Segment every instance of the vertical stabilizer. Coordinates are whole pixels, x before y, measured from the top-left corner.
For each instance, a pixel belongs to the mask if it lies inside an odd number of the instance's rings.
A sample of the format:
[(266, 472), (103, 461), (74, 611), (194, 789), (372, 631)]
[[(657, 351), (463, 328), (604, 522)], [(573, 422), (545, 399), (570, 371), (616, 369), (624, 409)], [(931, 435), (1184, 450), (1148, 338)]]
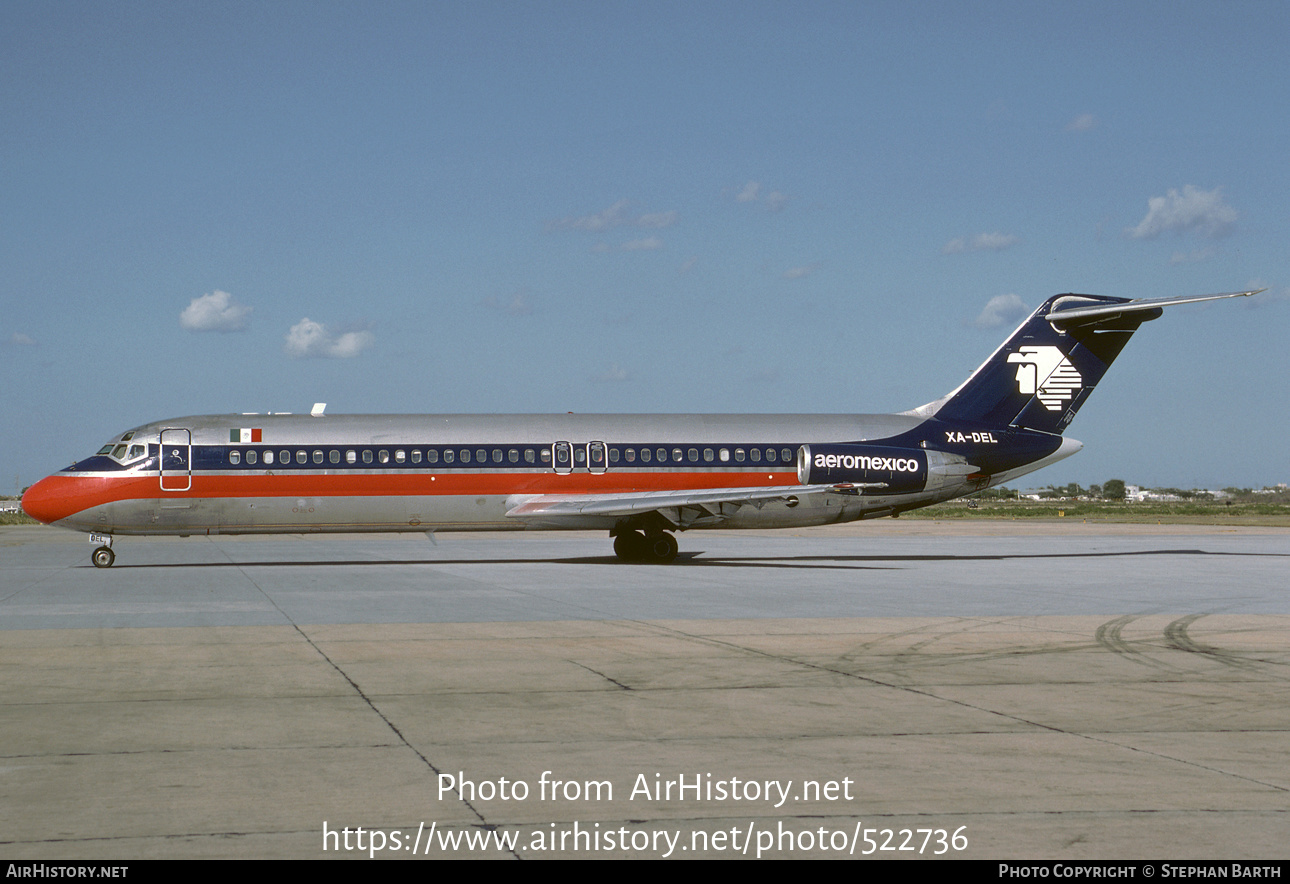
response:
[(1062, 318), (1065, 311), (1092, 308), (1112, 308), (1135, 303), (1129, 299), (1071, 294), (1056, 296), (1043, 303), (963, 385), (941, 401), (917, 410), (924, 414), (929, 407), (940, 419), (966, 421), (1001, 427), (1009, 426), (1058, 434), (1063, 432), (1140, 324), (1161, 314), (1161, 308), (1099, 314), (1075, 321)]

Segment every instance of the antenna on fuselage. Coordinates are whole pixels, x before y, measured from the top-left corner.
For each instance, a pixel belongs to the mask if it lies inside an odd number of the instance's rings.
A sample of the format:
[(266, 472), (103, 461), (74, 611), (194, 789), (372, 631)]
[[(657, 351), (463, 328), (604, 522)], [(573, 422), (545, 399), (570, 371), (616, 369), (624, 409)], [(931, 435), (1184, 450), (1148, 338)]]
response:
[(319, 417), (324, 416), (324, 414), (327, 403), (316, 403), (314, 404), (310, 414), (314, 417)]

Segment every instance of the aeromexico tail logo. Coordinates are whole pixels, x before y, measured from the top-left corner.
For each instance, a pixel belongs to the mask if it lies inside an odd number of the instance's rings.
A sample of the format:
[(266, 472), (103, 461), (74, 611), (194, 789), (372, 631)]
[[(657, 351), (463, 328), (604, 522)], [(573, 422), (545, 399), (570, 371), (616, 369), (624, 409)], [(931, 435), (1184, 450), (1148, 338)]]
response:
[(1023, 346), (1015, 353), (1009, 354), (1007, 362), (1018, 364), (1016, 378), (1019, 392), (1028, 395), (1036, 395), (1048, 411), (1061, 411), (1065, 403), (1071, 400), (1082, 386), (1082, 377), (1058, 347), (1047, 345), (1037, 346)]

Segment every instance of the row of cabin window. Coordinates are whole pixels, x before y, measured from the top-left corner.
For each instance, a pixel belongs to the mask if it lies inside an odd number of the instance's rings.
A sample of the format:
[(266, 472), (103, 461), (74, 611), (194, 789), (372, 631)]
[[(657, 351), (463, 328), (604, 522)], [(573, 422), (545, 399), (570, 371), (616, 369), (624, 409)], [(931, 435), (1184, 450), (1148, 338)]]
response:
[[(545, 467), (550, 465), (552, 456), (550, 448), (500, 449), (487, 450), (463, 448), (459, 450), (443, 449), (442, 463), (451, 464), (458, 460), (462, 463), (497, 464), (535, 464), (539, 459)], [(343, 452), (344, 463), (351, 465), (358, 463), (371, 464), (405, 463), (422, 464), (423, 456), (421, 449), (376, 450), (366, 449), (359, 451), (348, 449)], [(668, 463), (669, 450), (663, 447), (641, 449), (610, 447), (608, 454), (610, 463)], [(763, 458), (762, 448), (702, 448), (702, 461), (708, 462), (735, 463), (761, 463)], [(229, 464), (240, 465), (244, 456), (247, 465), (274, 465), (275, 451), (267, 450), (231, 448), (229, 452)], [(338, 449), (307, 451), (299, 448), (294, 453), (294, 463), (323, 465), (325, 460), (331, 464), (341, 464), (342, 452)], [(671, 463), (700, 462), (700, 449), (672, 448)], [(792, 450), (786, 447), (777, 451), (772, 448), (765, 449), (765, 463), (791, 462)], [(425, 463), (434, 464), (440, 462), (441, 454), (438, 449), (431, 448), (424, 451)], [(574, 461), (580, 466), (586, 464), (587, 454), (585, 446), (573, 448)], [(293, 459), (293, 451), (283, 448), (275, 456), (279, 464), (290, 464)], [(561, 449), (561, 461), (565, 460), (565, 449)]]

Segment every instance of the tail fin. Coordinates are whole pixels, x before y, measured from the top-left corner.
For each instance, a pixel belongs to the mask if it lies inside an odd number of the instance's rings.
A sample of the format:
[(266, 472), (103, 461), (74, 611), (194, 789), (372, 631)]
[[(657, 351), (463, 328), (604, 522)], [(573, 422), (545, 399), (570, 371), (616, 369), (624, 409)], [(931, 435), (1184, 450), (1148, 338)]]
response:
[(1160, 317), (1164, 307), (1190, 302), (1253, 295), (1257, 290), (1229, 293), (1148, 300), (1072, 294), (1053, 296), (1037, 309), (964, 384), (944, 398), (914, 410), (915, 414), (1002, 427), (1010, 426), (1056, 434), (1063, 432), (1136, 330), (1144, 322)]

